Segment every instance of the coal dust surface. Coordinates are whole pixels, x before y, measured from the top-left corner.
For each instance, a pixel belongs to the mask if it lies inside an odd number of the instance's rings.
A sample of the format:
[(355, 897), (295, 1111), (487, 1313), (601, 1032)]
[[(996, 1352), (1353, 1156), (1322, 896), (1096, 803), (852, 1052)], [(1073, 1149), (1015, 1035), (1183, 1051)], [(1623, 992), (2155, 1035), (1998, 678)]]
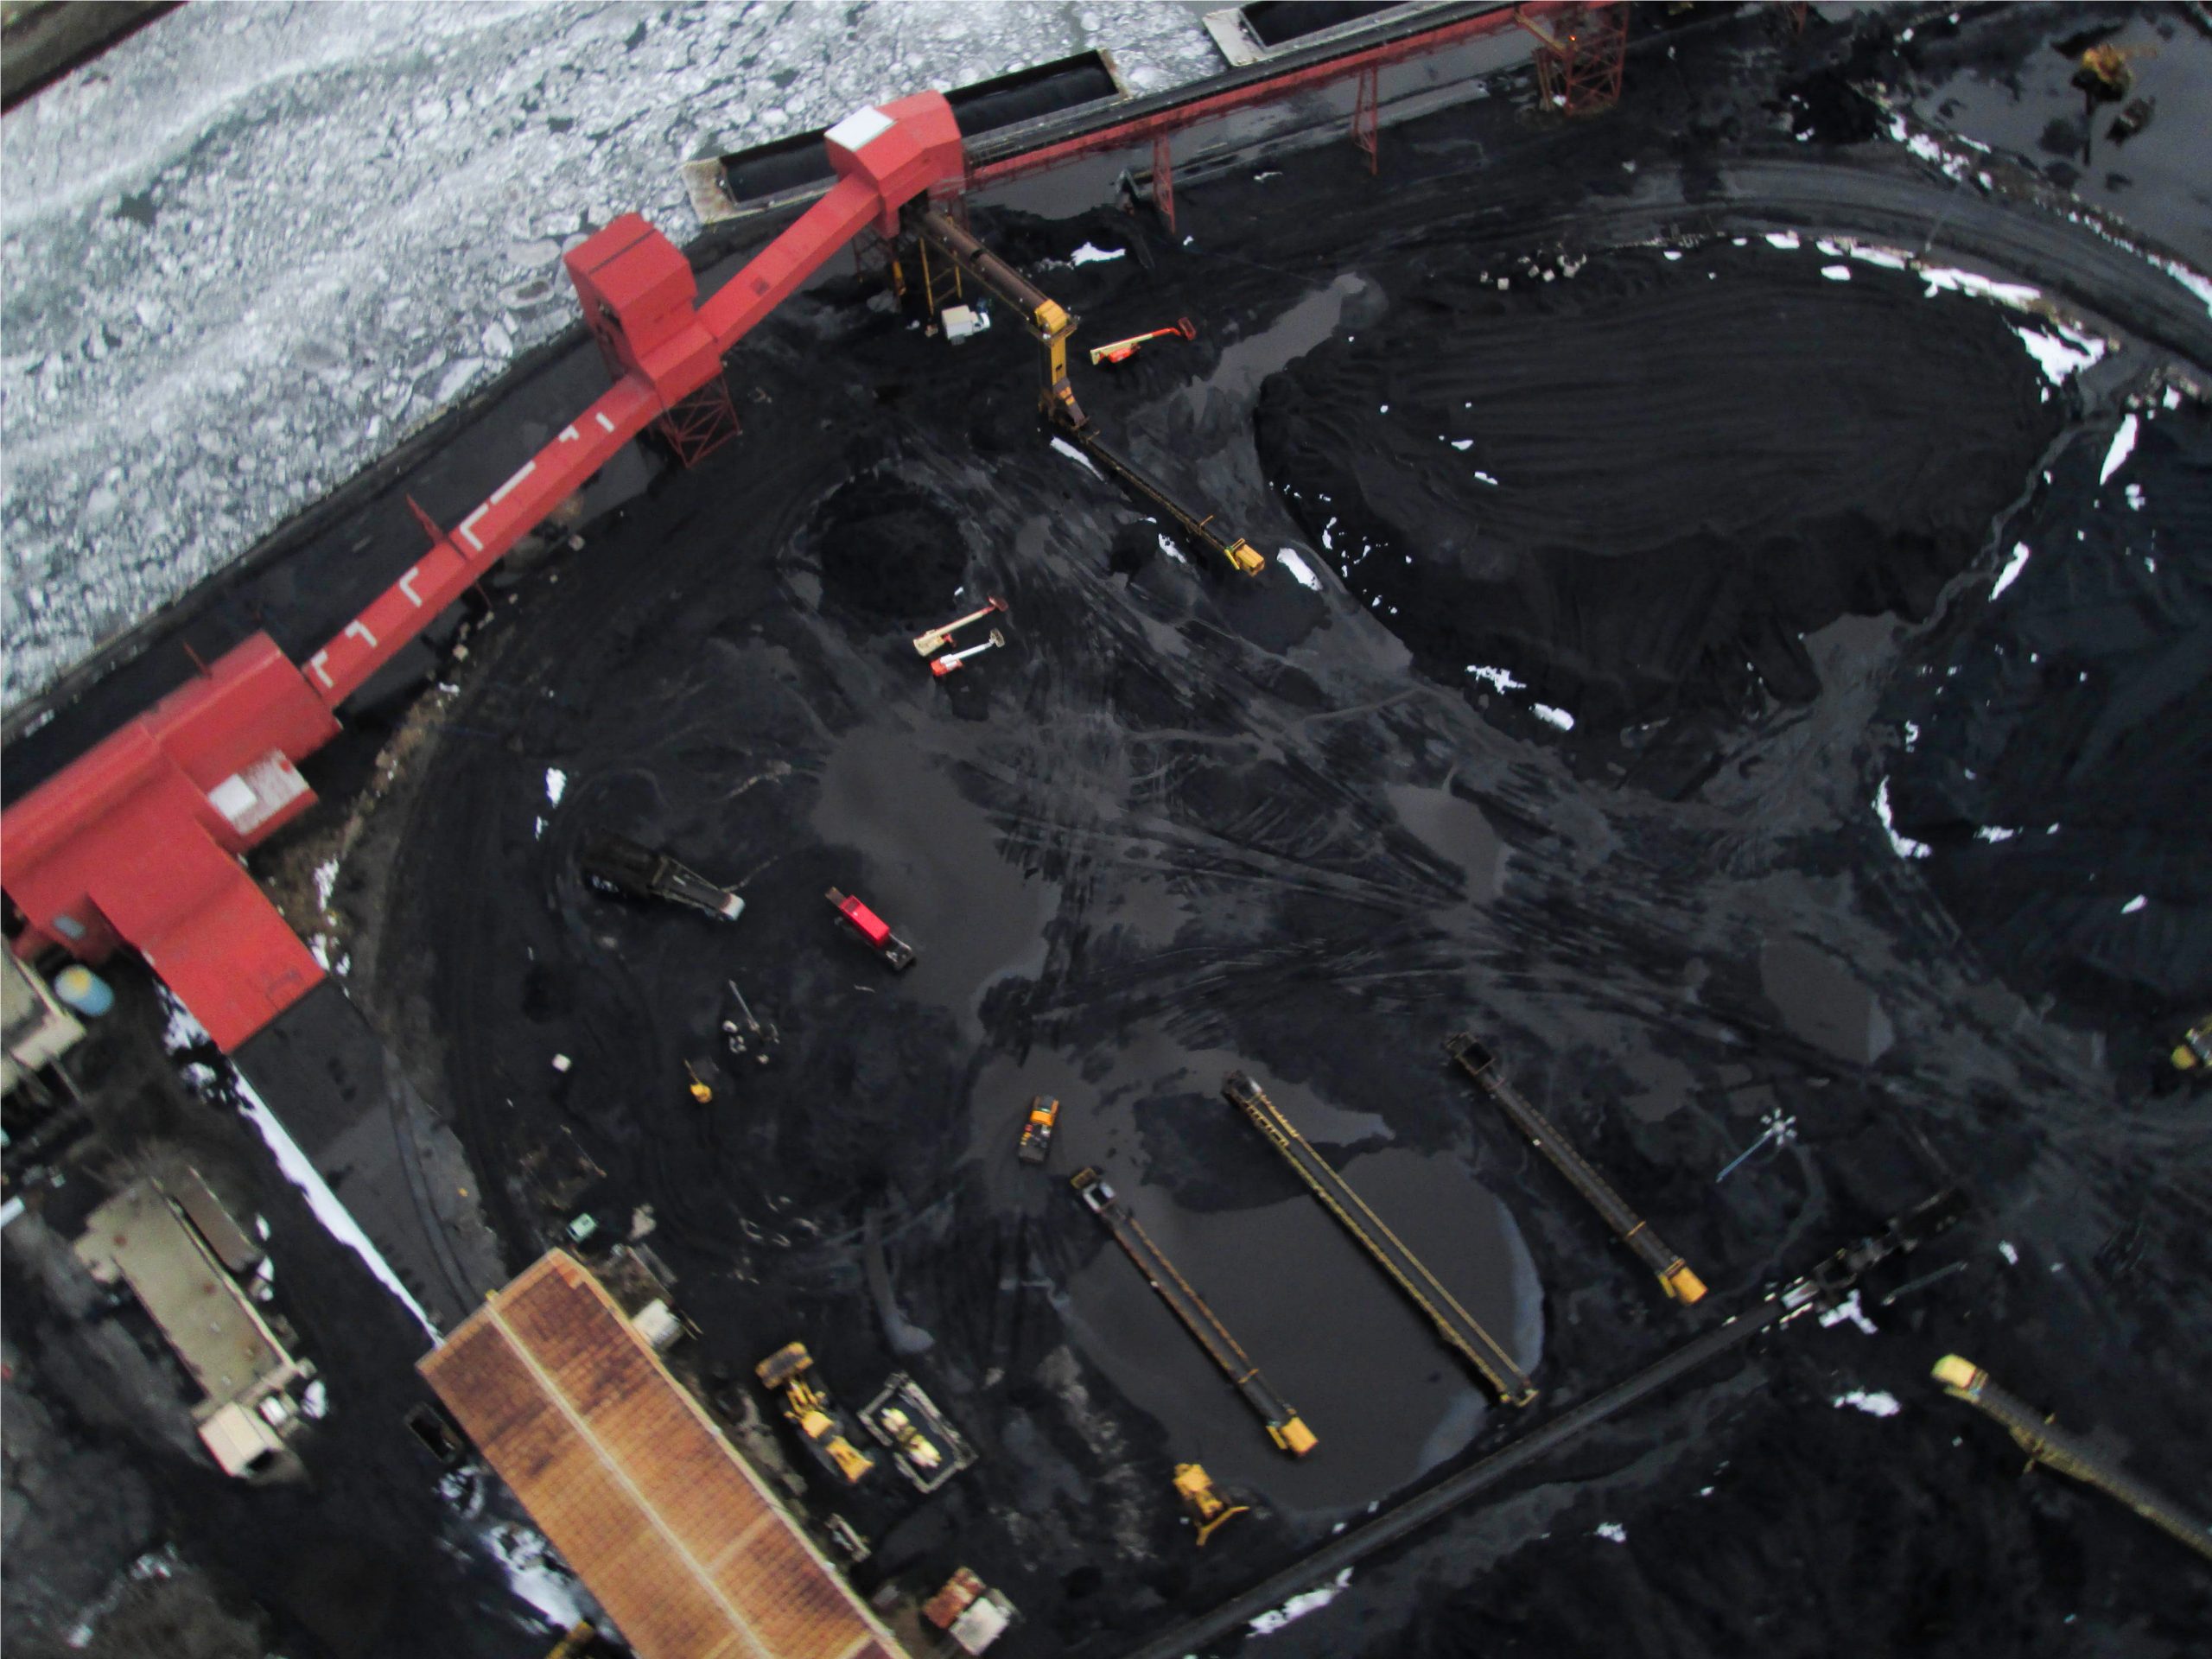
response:
[[(667, 473), (515, 582), (476, 632), (403, 796), (375, 969), (353, 985), (450, 1107), (515, 1262), (558, 1242), (579, 1212), (651, 1246), (699, 1335), (677, 1354), (728, 1424), (807, 1472), (806, 1506), (868, 1535), (858, 1584), (925, 1591), (965, 1564), (1022, 1609), (1007, 1653), (1119, 1653), (1246, 1588), (1412, 1488), (1645, 1364), (1952, 1180), (1972, 1214), (1916, 1271), (1729, 1362), (1376, 1560), (1266, 1641), (1281, 1654), (2183, 1651), (2212, 1609), (2212, 1580), (2093, 1495), (2018, 1470), (2012, 1442), (1924, 1380), (1954, 1347), (2183, 1492), (2212, 1479), (2196, 1405), (2211, 1358), (2198, 1098), (2149, 1086), (2177, 1015), (2212, 1001), (2202, 950), (2206, 448), (2189, 346), (2204, 330), (2174, 282), (2099, 233), (1867, 135), (1804, 143), (1741, 99), (1725, 54), (1601, 124), (1541, 124), (1500, 98), (1392, 129), (1386, 192), (1346, 145), (1190, 183), (1179, 222), (1069, 202), (1058, 219), (977, 203), (973, 226), (1106, 340), (1191, 315), (1198, 331), (1076, 380), (1102, 430), (1268, 556), (1256, 578), (1214, 569), (1035, 423), (1034, 351), (1012, 317), (956, 347), (841, 275), (791, 302), (732, 358), (745, 434), (692, 473)], [(974, 1443), (981, 1460), (925, 1501), (887, 1470), (855, 1492), (832, 1486), (778, 1423), (751, 1367), (795, 1338), (848, 1404), (907, 1371)], [(1537, 1382), (1535, 1416), (1499, 1405), (1219, 1092), (1246, 1070)], [(1467, 1027), (1713, 1287), (1700, 1309), (1674, 1306), (1440, 1050)], [(1068, 1185), (1096, 1168), (1321, 1442), (1287, 1458)], [(747, 899), (735, 924), (596, 892), (576, 856), (602, 830), (661, 847)], [(911, 640), (990, 597), (1005, 643), (937, 677)], [(1169, 1482), (1191, 1460), (1252, 1510), (1198, 1552)], [(872, 906), (918, 956), (896, 973), (825, 902), (833, 887)], [(1063, 1102), (1045, 1166), (1016, 1161), (1020, 1123), (1039, 1093)]]

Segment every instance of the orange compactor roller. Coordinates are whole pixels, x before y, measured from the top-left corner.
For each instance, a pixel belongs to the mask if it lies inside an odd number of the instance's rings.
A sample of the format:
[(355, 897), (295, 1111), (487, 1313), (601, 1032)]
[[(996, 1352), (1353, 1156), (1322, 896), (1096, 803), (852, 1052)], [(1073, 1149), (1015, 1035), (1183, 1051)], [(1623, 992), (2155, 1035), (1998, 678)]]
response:
[(825, 135), (836, 186), (702, 304), (685, 256), (639, 215), (624, 215), (568, 253), (564, 263), (615, 383), (303, 664), (294, 664), (266, 633), (257, 633), (0, 814), (6, 892), (26, 919), (14, 950), (25, 957), (55, 948), (96, 964), (126, 945), (137, 950), (224, 1051), (234, 1051), (315, 987), (323, 970), (239, 863), (242, 855), (304, 812), (315, 798), (296, 765), (339, 734), (336, 709), (635, 436), (670, 418), (721, 372), (723, 355), (861, 230), (896, 234), (902, 207), (918, 197), (957, 194), (965, 183), (965, 154), (950, 106), (940, 93), (925, 92), (853, 113)]

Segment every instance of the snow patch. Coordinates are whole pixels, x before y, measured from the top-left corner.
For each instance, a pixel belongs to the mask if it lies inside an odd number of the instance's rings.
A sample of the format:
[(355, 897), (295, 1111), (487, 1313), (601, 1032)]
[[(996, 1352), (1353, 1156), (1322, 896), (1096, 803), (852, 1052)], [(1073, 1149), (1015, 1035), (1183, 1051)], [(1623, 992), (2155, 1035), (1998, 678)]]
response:
[(2010, 1241), (2000, 1240), (1998, 1247), (2000, 1253), (2009, 1265), (2018, 1266), (2019, 1259), (2018, 1252)]
[(566, 772), (558, 767), (549, 767), (544, 773), (544, 786), (546, 798), (549, 806), (557, 807), (563, 797), (568, 780)]
[(172, 1055), (210, 1045), (212, 1039), (199, 1021), (165, 984), (157, 984), (156, 989), (165, 1012), (165, 1021), (162, 1041), (165, 1052)]
[(302, 1414), (309, 1420), (319, 1421), (327, 1415), (328, 1407), (327, 1390), (325, 1382), (319, 1377), (308, 1383), (301, 1396), (300, 1408)]
[(1847, 264), (1835, 264), (1822, 267), (1821, 273), (1827, 279), (1840, 282), (1849, 282), (1852, 278), (1852, 273)]
[(1472, 448), (1473, 442), (1471, 438), (1454, 441), (1450, 441), (1450, 447), (1463, 453)]
[(1253, 1635), (1268, 1635), (1281, 1630), (1297, 1619), (1329, 1605), (1349, 1586), (1353, 1570), (1347, 1567), (1325, 1586), (1290, 1598), (1279, 1608), (1265, 1612), (1250, 1621), (1249, 1628)]
[(1575, 723), (1574, 717), (1568, 712), (1554, 707), (1535, 702), (1531, 707), (1532, 712), (1540, 719), (1562, 731), (1572, 730)]
[(2103, 461), (2100, 475), (2100, 485), (2109, 480), (2132, 454), (2137, 441), (2139, 424), (2137, 415), (2130, 411), (2121, 421)]
[(1839, 1408), (1849, 1407), (1878, 1417), (1891, 1417), (1899, 1414), (1902, 1406), (1894, 1395), (1885, 1391), (1873, 1391), (1853, 1389), (1834, 1397), (1833, 1404)]
[(1190, 562), (1182, 551), (1167, 535), (1163, 532), (1158, 535), (1159, 546), (1165, 556), (1177, 563), (1188, 566)]
[(1507, 671), (1500, 668), (1474, 664), (1468, 664), (1466, 673), (1487, 681), (1501, 694), (1526, 688), (1525, 683), (1520, 682)]
[(1849, 1323), (1866, 1335), (1877, 1334), (1878, 1328), (1861, 1306), (1859, 1291), (1854, 1289), (1847, 1297), (1833, 1307), (1823, 1311), (1819, 1316), (1819, 1323), (1824, 1327), (1831, 1327), (1842, 1323)]
[(1765, 239), (1770, 246), (1779, 250), (1794, 251), (1801, 247), (1801, 240), (1796, 233), (1790, 232), (1767, 233)]
[(2140, 512), (2144, 505), (2145, 498), (2139, 484), (2131, 481), (2125, 488), (2125, 498), (2131, 511)]
[(1101, 249), (1087, 242), (1077, 249), (1070, 257), (1070, 263), (1078, 266), (1090, 263), (1110, 262), (1125, 257), (1128, 251), (1124, 249), (1109, 251)]
[(2122, 906), (2120, 914), (2126, 915), (2135, 914), (2147, 906), (2147, 895), (2139, 894)]
[(1627, 1538), (1625, 1529), (1620, 1522), (1608, 1521), (1601, 1523), (1594, 1530), (1595, 1535), (1618, 1544), (1625, 1544)]
[(2061, 327), (2062, 339), (2043, 330), (2014, 325), (2012, 330), (2052, 384), (2061, 384), (2069, 376), (2097, 362), (2105, 355), (2107, 346), (2104, 340)]
[(2014, 838), (2019, 832), (2017, 829), (1999, 826), (1983, 826), (1976, 829), (1974, 835), (1977, 840), (1991, 843), (1998, 843)]
[(2005, 283), (1955, 268), (1921, 268), (1916, 272), (1925, 285), (1927, 298), (1945, 291), (1987, 299), (2017, 310), (2027, 310), (2042, 299), (2041, 292), (2031, 285)]
[(520, 1526), (495, 1526), (483, 1530), (481, 1540), (505, 1569), (512, 1592), (537, 1611), (552, 1630), (566, 1631), (585, 1617), (575, 1593), (573, 1579), (555, 1565), (550, 1545), (540, 1533)]
[(1063, 438), (1056, 436), (1052, 439), (1052, 448), (1082, 467), (1095, 477), (1103, 480), (1096, 467), (1084, 452)]
[(1930, 849), (1925, 844), (1900, 835), (1894, 828), (1888, 791), (1888, 779), (1885, 775), (1880, 781), (1873, 804), (1875, 811), (1897, 855), (1903, 858), (1923, 858), (1929, 855)]
[(1993, 601), (2003, 594), (2016, 580), (2030, 558), (2031, 550), (2026, 543), (2017, 543), (2005, 567), (1999, 573), (1993, 588), (1990, 597)]
[(303, 1192), (321, 1224), (334, 1237), (359, 1255), (372, 1274), (407, 1308), (434, 1341), (441, 1334), (322, 1177), (245, 1078), (234, 1071), (232, 1079), (246, 1115), (270, 1148), (285, 1178)]
[(1311, 591), (1319, 592), (1322, 585), (1319, 577), (1296, 550), (1286, 547), (1279, 550), (1278, 561), (1299, 583)]

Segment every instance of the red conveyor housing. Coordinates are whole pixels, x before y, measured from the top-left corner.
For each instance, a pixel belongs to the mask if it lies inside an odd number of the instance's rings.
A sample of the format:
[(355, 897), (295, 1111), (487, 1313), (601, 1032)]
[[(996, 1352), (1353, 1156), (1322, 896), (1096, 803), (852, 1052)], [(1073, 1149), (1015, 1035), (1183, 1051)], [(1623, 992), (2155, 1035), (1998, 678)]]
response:
[(295, 666), (268, 636), (257, 633), (0, 815), (6, 893), (27, 918), (15, 950), (26, 957), (55, 946), (96, 963), (123, 945), (136, 949), (226, 1052), (243, 1044), (320, 982), (322, 969), (244, 868), (241, 855), (303, 812), (315, 799), (296, 765), (339, 733), (334, 710), (630, 441), (721, 372), (723, 355), (864, 227), (895, 233), (899, 209), (917, 194), (958, 188), (965, 175), (963, 144), (948, 102), (927, 92), (853, 114), (825, 135), (839, 183), (703, 305), (684, 256), (640, 216), (626, 214), (570, 252), (564, 261), (615, 384), (315, 653)]

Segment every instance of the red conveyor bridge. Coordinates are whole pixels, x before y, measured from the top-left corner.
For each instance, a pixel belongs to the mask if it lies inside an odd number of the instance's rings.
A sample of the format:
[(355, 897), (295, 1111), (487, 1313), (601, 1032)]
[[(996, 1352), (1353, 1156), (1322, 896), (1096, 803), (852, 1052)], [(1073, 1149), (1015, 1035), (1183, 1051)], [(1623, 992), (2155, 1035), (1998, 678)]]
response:
[(685, 256), (639, 214), (624, 215), (569, 252), (564, 262), (615, 383), (322, 647), (296, 665), (265, 632), (253, 635), (0, 815), (7, 893), (26, 920), (13, 949), (26, 957), (55, 948), (96, 964), (125, 946), (136, 950), (226, 1053), (254, 1036), (320, 982), (323, 969), (241, 864), (242, 856), (300, 816), (315, 799), (296, 765), (339, 734), (334, 710), (639, 434), (655, 427), (677, 438), (687, 400), (719, 380), (725, 354), (832, 256), (867, 228), (894, 237), (905, 205), (1133, 143), (1236, 103), (1289, 93), (1549, 13), (1567, 18), (1595, 8), (1535, 0), (1297, 70), (1266, 85), (1111, 127), (969, 175), (961, 136), (946, 99), (931, 91), (855, 112), (825, 135), (837, 183), (702, 305)]
[(19, 954), (57, 947), (95, 963), (124, 945), (136, 949), (226, 1052), (234, 1050), (309, 991), (323, 976), (319, 964), (240, 864), (240, 856), (298, 817), (315, 798), (296, 767), (340, 730), (334, 710), (634, 437), (671, 415), (721, 372), (723, 355), (863, 228), (895, 235), (900, 207), (920, 194), (956, 193), (965, 182), (963, 142), (946, 99), (928, 92), (849, 116), (826, 136), (838, 183), (702, 306), (685, 257), (639, 215), (624, 215), (571, 251), (564, 262), (616, 383), (302, 664), (293, 664), (265, 633), (251, 637), (4, 812), (7, 892), (26, 918)]

